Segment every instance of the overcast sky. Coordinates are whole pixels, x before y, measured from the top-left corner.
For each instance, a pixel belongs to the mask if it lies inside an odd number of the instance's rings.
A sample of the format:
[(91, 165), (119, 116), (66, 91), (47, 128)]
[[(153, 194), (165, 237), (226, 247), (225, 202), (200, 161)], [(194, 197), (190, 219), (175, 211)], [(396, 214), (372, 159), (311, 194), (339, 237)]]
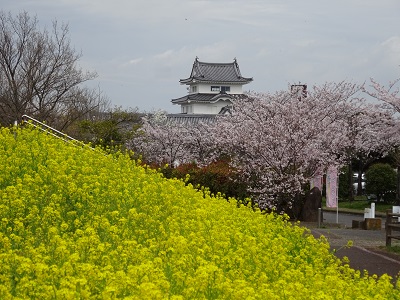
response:
[(42, 26), (49, 26), (53, 20), (69, 24), (71, 44), (84, 55), (79, 64), (85, 70), (97, 71), (99, 77), (90, 84), (100, 88), (109, 99), (113, 106), (136, 107), (141, 111), (161, 109), (171, 112), (180, 112), (179, 107), (170, 103), (171, 99), (183, 96), (187, 93), (185, 86), (179, 84), (179, 79), (189, 77), (195, 57), (204, 62), (232, 62), (236, 57), (243, 77), (253, 77), (254, 81), (244, 87), (244, 91), (270, 92), (285, 89), (292, 83), (305, 83), (310, 85), (346, 80), (357, 83), (368, 82), (371, 76), (384, 85), (400, 76), (400, 0), (286, 0), (72, 0), (0, 0), (2, 10), (15, 14), (24, 10), (37, 17)]

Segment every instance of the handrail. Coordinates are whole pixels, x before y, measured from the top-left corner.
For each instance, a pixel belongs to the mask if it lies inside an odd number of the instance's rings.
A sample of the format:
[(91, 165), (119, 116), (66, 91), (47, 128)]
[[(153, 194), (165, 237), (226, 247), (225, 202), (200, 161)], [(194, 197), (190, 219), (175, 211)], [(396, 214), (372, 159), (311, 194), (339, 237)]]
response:
[(75, 143), (80, 144), (85, 147), (87, 145), (81, 141), (77, 140), (58, 130), (45, 124), (45, 123), (39, 121), (27, 115), (23, 115), (22, 118), (22, 123), (26, 123), (30, 124), (36, 128), (37, 128), (52, 135), (57, 138), (61, 139), (66, 142), (70, 143), (71, 142)]

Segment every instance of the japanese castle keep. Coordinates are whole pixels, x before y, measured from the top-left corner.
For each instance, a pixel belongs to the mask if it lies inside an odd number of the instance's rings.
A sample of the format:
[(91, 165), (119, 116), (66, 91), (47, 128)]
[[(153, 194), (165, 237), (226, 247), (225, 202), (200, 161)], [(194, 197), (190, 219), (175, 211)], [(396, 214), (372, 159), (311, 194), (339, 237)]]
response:
[(196, 56), (189, 78), (179, 80), (180, 84), (187, 85), (188, 93), (187, 95), (176, 99), (172, 99), (171, 102), (181, 106), (181, 113), (174, 116), (185, 114), (189, 117), (190, 114), (193, 118), (196, 115), (215, 115), (223, 112), (232, 102), (232, 97), (243, 94), (242, 85), (249, 83), (254, 79), (250, 78), (242, 77), (236, 58), (232, 63), (214, 63), (200, 62)]

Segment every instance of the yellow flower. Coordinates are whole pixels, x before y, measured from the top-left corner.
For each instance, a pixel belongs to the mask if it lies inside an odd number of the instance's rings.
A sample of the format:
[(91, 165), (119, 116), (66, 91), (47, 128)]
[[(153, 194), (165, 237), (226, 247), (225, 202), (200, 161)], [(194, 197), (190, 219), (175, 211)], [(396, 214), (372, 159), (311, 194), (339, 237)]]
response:
[(351, 269), (346, 259), (340, 260), (333, 256), (326, 238), (315, 239), (306, 229), (288, 223), (288, 216), (266, 215), (243, 206), (238, 208), (234, 201), (227, 201), (219, 194), (214, 196), (206, 189), (195, 189), (181, 180), (167, 180), (160, 173), (135, 163), (128, 154), (109, 154), (86, 147), (77, 147), (30, 128), (17, 129), (17, 139), (8, 128), (0, 128), (0, 220), (0, 299), (21, 298), (68, 299), (308, 299), (400, 299), (400, 290), (394, 287), (389, 276), (370, 276)]

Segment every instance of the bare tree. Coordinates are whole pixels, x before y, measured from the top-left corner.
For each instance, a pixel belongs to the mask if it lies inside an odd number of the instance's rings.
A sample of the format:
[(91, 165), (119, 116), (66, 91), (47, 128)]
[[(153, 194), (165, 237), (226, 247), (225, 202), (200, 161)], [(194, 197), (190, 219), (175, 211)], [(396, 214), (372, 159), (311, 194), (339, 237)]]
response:
[[(55, 20), (50, 32), (46, 29), (40, 30), (36, 16), (31, 18), (27, 12), (21, 12), (15, 17), (0, 10), (0, 123), (4, 126), (20, 120), (23, 114), (29, 114), (61, 129), (65, 128), (72, 120), (65, 120), (66, 112), (75, 111), (74, 118), (87, 112), (99, 105), (99, 100), (104, 101), (94, 91), (79, 87), (83, 83), (97, 77), (96, 72), (84, 72), (77, 65), (82, 53), (77, 53), (70, 43), (68, 36), (69, 30), (66, 24), (59, 25)], [(64, 118), (63, 123), (59, 122), (62, 115)]]

